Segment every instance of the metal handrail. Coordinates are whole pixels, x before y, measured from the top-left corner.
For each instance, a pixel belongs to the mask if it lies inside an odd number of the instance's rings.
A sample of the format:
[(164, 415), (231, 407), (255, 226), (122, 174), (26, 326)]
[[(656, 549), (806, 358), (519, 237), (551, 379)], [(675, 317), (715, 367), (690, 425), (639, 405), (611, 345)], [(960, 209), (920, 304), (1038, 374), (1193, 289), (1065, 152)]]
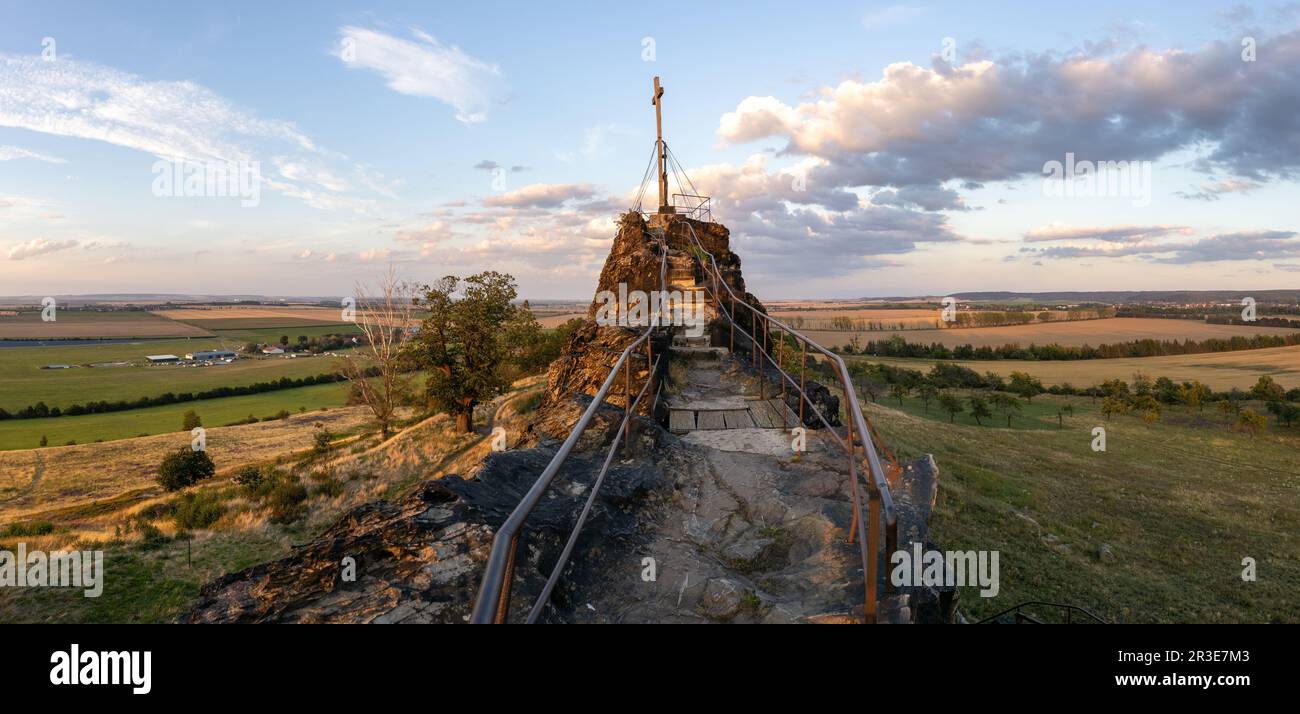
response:
[[(625, 369), (625, 378), (628, 384), (625, 417), (613, 441), (617, 446), (619, 436), (623, 435), (626, 449), (631, 415), (641, 395), (633, 403), (630, 392), (630, 354), (644, 343), (650, 351), (649, 339), (658, 325), (659, 319), (650, 319), (645, 332), (622, 352), (591, 402), (540, 476), (495, 534), (471, 617), (471, 624), (503, 623), (508, 612), (515, 557), (520, 530), (549, 487), (578, 440), (605, 399), (621, 366)], [(579, 520), (543, 594), (530, 612), (528, 622), (534, 622), (555, 583), (590, 509), (591, 503), (614, 453), (612, 448)], [(666, 290), (667, 261), (667, 243), (661, 239), (661, 265), (660, 270), (661, 290)], [(646, 385), (650, 382), (659, 360), (650, 361)]]
[[(873, 435), (862, 413), (846, 365), (840, 356), (824, 348), (809, 338), (743, 300), (739, 300), (723, 276), (714, 256), (705, 248), (689, 222), (684, 222), (696, 247), (709, 260), (712, 278), (715, 285), (709, 288), (719, 306), (720, 313), (726, 316), (732, 328), (731, 342), (734, 346), (734, 334), (737, 330), (751, 339), (756, 361), (760, 352), (782, 375), (782, 392), (787, 381), (799, 392), (801, 419), (803, 403), (807, 403), (832, 436), (847, 451), (853, 498), (853, 520), (849, 537), (851, 543), (855, 530), (862, 558), (866, 593), (864, 615), (867, 622), (874, 622), (877, 589), (876, 578), (880, 550), (879, 537), (881, 510), (886, 522), (886, 553), (896, 549), (898, 533), (897, 517), (885, 474), (876, 451)], [(804, 345), (803, 355), (809, 347), (825, 356), (837, 366), (847, 403), (846, 412), (851, 420), (846, 442), (830, 428), (830, 424), (808, 397), (803, 388), (804, 374), (798, 385), (758, 342), (756, 324), (753, 335), (747, 332), (734, 319), (735, 304), (738, 300), (750, 310), (753, 321), (761, 317), (765, 322), (765, 332), (773, 325), (780, 327), (784, 334), (792, 335)], [(855, 456), (856, 447), (853, 437), (853, 426), (861, 436), (871, 478), (867, 481), (869, 502), (867, 523), (863, 522)], [(731, 298), (731, 310), (726, 310), (717, 287), (719, 283)], [(807, 358), (801, 357), (801, 369)], [(893, 591), (887, 581), (886, 588)]]
[(1069, 604), (1044, 601), (1026, 601), (979, 621), (975, 624), (984, 624), (992, 622), (1005, 615), (1013, 613), (1020, 617), (1020, 609), (1027, 606), (1044, 606), (1053, 607), (1065, 610), (1067, 620), (1066, 624), (1072, 624), (1072, 612), (1079, 612), (1100, 624), (1108, 624), (1105, 620), (1083, 607)]

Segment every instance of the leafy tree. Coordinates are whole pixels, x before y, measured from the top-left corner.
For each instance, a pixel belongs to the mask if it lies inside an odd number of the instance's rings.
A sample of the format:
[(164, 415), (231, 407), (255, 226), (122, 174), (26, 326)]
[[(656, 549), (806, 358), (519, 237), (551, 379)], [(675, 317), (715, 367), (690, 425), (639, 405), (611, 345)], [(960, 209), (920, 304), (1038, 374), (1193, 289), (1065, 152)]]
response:
[(1130, 409), (1139, 413), (1142, 419), (1149, 424), (1159, 420), (1162, 412), (1162, 405), (1152, 392), (1148, 391), (1147, 393), (1138, 395), (1134, 398), (1129, 406)]
[(1125, 399), (1114, 396), (1105, 396), (1101, 406), (1101, 412), (1109, 422), (1112, 415), (1122, 415), (1128, 412), (1128, 405)]
[(965, 410), (959, 398), (952, 394), (946, 392), (939, 395), (939, 400), (941, 408), (950, 415), (950, 423), (955, 421), (955, 416)]
[(202, 425), (201, 419), (194, 410), (187, 410), (183, 416), (183, 426), (182, 430), (187, 432)]
[(1256, 384), (1250, 389), (1250, 394), (1256, 398), (1264, 402), (1275, 401), (1280, 401), (1285, 399), (1285, 389), (1275, 382), (1271, 376), (1263, 375), (1258, 378)]
[(977, 394), (973, 394), (968, 397), (968, 403), (970, 407), (970, 413), (977, 423), (982, 426), (982, 418), (988, 418), (992, 416), (992, 413), (985, 398)]
[(925, 413), (928, 413), (928, 409), (932, 401), (937, 398), (939, 393), (937, 388), (933, 385), (927, 382), (918, 386), (918, 394), (923, 402)]
[(215, 475), (215, 466), (206, 451), (195, 451), (187, 446), (183, 446), (167, 454), (159, 467), (158, 482), (166, 491), (175, 491)]
[(1013, 415), (1021, 411), (1022, 407), (1019, 401), (1010, 395), (1002, 392), (996, 392), (990, 395), (989, 400), (993, 407), (1005, 416), (1007, 423), (1007, 427), (1010, 428)]
[(455, 415), (458, 429), (464, 432), (473, 431), (473, 410), (480, 401), (492, 398), (509, 388), (511, 359), (516, 338), (538, 328), (531, 312), (512, 303), (517, 294), (514, 278), (508, 274), (486, 271), (461, 280), (454, 276), (446, 276), (431, 286), (424, 286), (421, 306), (430, 312), (410, 346), (410, 354), (417, 365), (428, 371), (425, 394), (431, 406)]
[(48, 446), (48, 440), (46, 435), (42, 435), (38, 444), (42, 447)]
[(1031, 402), (1033, 397), (1045, 391), (1041, 381), (1024, 372), (1014, 371), (1010, 375), (1010, 379), (1008, 388), (1011, 392), (1016, 394)]
[(1256, 436), (1266, 425), (1266, 420), (1264, 416), (1248, 408), (1242, 409), (1236, 420), (1237, 427), (1251, 434), (1252, 437)]
[(897, 400), (900, 406), (902, 406), (904, 398), (907, 394), (908, 389), (901, 384), (897, 383), (890, 386), (890, 395)]

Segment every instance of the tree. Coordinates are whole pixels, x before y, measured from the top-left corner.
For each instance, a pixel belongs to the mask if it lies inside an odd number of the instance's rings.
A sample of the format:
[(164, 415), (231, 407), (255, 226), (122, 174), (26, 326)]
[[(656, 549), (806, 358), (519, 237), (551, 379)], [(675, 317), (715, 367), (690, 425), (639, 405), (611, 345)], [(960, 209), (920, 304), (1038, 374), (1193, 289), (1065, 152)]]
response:
[(994, 408), (995, 408), (1006, 417), (1007, 427), (1011, 428), (1011, 421), (1014, 414), (1019, 412), (1022, 408), (1019, 400), (1008, 394), (1000, 392), (996, 392), (991, 395), (989, 400)]
[(1236, 420), (1237, 427), (1249, 433), (1253, 437), (1266, 426), (1266, 420), (1264, 416), (1248, 408), (1242, 409)]
[(281, 335), (279, 339), (279, 345), (288, 345), (289, 341), (288, 334), (284, 335)]
[(1197, 380), (1189, 382), (1183, 382), (1177, 389), (1178, 400), (1187, 406), (1188, 410), (1203, 410), (1205, 402), (1213, 396), (1212, 389)]
[(194, 410), (187, 410), (183, 415), (183, 431), (190, 431), (202, 425), (200, 418)]
[(1033, 397), (1045, 391), (1041, 381), (1024, 372), (1014, 371), (1010, 375), (1008, 388), (1011, 392), (1023, 397), (1026, 401), (1031, 402)]
[(968, 397), (971, 416), (976, 420), (977, 424), (982, 426), (982, 418), (988, 418), (992, 416), (992, 413), (985, 398), (977, 394), (973, 394)]
[(343, 354), (338, 364), (339, 371), (351, 384), (350, 400), (366, 406), (380, 429), (382, 438), (386, 439), (391, 431), (397, 407), (410, 395), (410, 379), (407, 373), (411, 365), (404, 350), (414, 325), (417, 295), (415, 286), (398, 279), (392, 266), (376, 287), (376, 296), (366, 298), (367, 286), (357, 284), (357, 325), (362, 334), (358, 347)]
[(1275, 382), (1271, 376), (1265, 375), (1259, 377), (1256, 383), (1250, 390), (1250, 394), (1256, 398), (1264, 402), (1275, 401), (1281, 401), (1285, 399), (1285, 389)]
[(1130, 409), (1139, 413), (1144, 422), (1149, 424), (1158, 421), (1161, 415), (1162, 407), (1160, 402), (1150, 390), (1145, 393), (1139, 395), (1134, 398), (1129, 406)]
[(513, 337), (536, 328), (531, 312), (511, 303), (517, 295), (514, 277), (507, 274), (486, 271), (461, 280), (454, 276), (446, 276), (431, 286), (423, 286), (421, 306), (429, 312), (409, 350), (416, 364), (429, 372), (424, 393), (432, 406), (456, 416), (458, 430), (472, 432), (474, 408), (480, 401), (494, 397), (509, 388)]
[(918, 387), (918, 394), (923, 402), (925, 411), (928, 415), (928, 409), (931, 402), (938, 397), (939, 391), (933, 384), (925, 383)]
[(1101, 406), (1101, 412), (1109, 422), (1112, 415), (1122, 415), (1128, 412), (1128, 405), (1126, 401), (1116, 396), (1105, 396)]
[(175, 491), (215, 475), (215, 466), (205, 451), (195, 451), (187, 446), (183, 446), (167, 454), (160, 465), (157, 481), (167, 491)]
[(959, 398), (949, 393), (945, 392), (939, 396), (939, 401), (942, 409), (950, 414), (950, 423), (955, 421), (956, 414), (963, 412), (964, 408)]
[(898, 400), (900, 406), (902, 406), (904, 397), (907, 395), (907, 389), (901, 383), (894, 383), (890, 389), (890, 396)]

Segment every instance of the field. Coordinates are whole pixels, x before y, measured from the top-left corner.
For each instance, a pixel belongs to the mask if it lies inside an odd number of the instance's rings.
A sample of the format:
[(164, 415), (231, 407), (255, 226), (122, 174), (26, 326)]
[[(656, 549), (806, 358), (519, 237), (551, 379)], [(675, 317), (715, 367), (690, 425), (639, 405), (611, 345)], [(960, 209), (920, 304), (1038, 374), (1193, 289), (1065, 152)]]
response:
[(153, 314), (169, 319), (192, 324), (201, 324), (215, 328), (221, 323), (227, 323), (235, 321), (249, 321), (271, 323), (263, 326), (322, 323), (343, 323), (341, 308), (308, 306), (294, 306), (224, 305), (222, 306), (198, 306), (186, 308), (172, 308), (153, 311)]
[[(1249, 389), (1261, 375), (1268, 375), (1287, 388), (1300, 387), (1300, 346), (1239, 351), (1156, 357), (1059, 361), (985, 360), (945, 360), (974, 370), (980, 373), (994, 372), (1007, 377), (1013, 370), (1026, 372), (1042, 380), (1045, 385), (1068, 383), (1076, 387), (1085, 387), (1115, 378), (1131, 381), (1134, 373), (1140, 372), (1154, 378), (1167, 377), (1176, 382), (1198, 380), (1217, 390), (1228, 390), (1234, 387)], [(845, 359), (882, 363), (926, 371), (938, 360), (850, 356)]]
[(1011, 326), (924, 330), (853, 332), (818, 330), (804, 332), (812, 339), (827, 347), (846, 345), (855, 334), (862, 341), (887, 339), (893, 335), (899, 335), (909, 342), (924, 344), (939, 343), (949, 346), (968, 344), (995, 347), (1016, 343), (1026, 346), (1031, 343), (1042, 345), (1054, 343), (1067, 346), (1096, 345), (1145, 339), (1166, 340), (1201, 340), (1212, 338), (1248, 337), (1259, 334), (1280, 335), (1294, 333), (1295, 329), (1280, 327), (1261, 327), (1208, 324), (1200, 321), (1147, 318), (1109, 318), (1093, 320), (1065, 321)]
[(0, 314), (0, 339), (44, 339), (204, 337), (212, 334), (202, 327), (184, 324), (142, 311), (123, 311), (105, 312), (70, 310), (63, 309), (55, 313), (55, 320), (48, 322), (42, 321), (40, 311), (25, 311), (14, 314)]
[[(133, 344), (0, 348), (0, 407), (12, 412), (39, 401), (63, 409), (76, 402), (129, 400), (166, 393), (196, 392), (223, 386), (239, 386), (287, 377), (295, 378), (333, 372), (336, 360), (326, 356), (303, 356), (288, 360), (282, 356), (239, 358), (233, 364), (195, 367), (176, 364), (148, 366), (143, 357), (149, 354), (183, 354), (194, 351), (223, 348), (221, 340), (162, 341)], [(76, 367), (69, 369), (40, 369), (45, 364), (84, 365), (94, 363), (110, 363), (129, 360), (133, 366)], [(239, 345), (225, 342), (224, 349), (237, 349)]]
[(769, 308), (771, 315), (801, 331), (800, 325), (809, 329), (820, 327), (827, 327), (834, 318), (848, 318), (856, 323), (879, 322), (909, 330), (935, 326), (940, 323), (940, 310), (926, 308), (908, 309), (875, 309), (813, 308), (803, 309), (785, 309)]
[(205, 426), (217, 426), (230, 423), (251, 415), (259, 418), (275, 414), (283, 409), (295, 414), (301, 408), (311, 411), (324, 407), (333, 408), (346, 404), (347, 385), (342, 382), (268, 392), (259, 394), (204, 400), (116, 412), (40, 419), (12, 419), (0, 421), (0, 451), (37, 448), (43, 435), (51, 446), (74, 441), (83, 444), (100, 439), (107, 441), (180, 431), (183, 413), (192, 409), (200, 416)]
[(310, 325), (251, 328), (224, 328), (213, 331), (223, 338), (241, 343), (251, 342), (261, 344), (278, 343), (282, 336), (288, 336), (291, 344), (296, 343), (299, 336), (318, 337), (331, 334), (346, 335), (360, 334), (360, 330), (355, 323), (343, 323), (323, 325), (314, 323)]
[[(1102, 418), (1087, 398), (1065, 398), (1040, 395), (1013, 430), (960, 419), (952, 425), (933, 403), (927, 416), (919, 400), (907, 399), (901, 409), (893, 399), (865, 407), (883, 438), (903, 459), (933, 452), (941, 473), (938, 501), (931, 524), (931, 538), (945, 550), (997, 550), (1000, 555), (1000, 594), (981, 599), (975, 589), (963, 588), (961, 606), (967, 617), (976, 620), (1030, 599), (1080, 605), (1113, 622), (1300, 622), (1300, 608), (1294, 596), (1300, 580), (1300, 494), (1300, 440), (1295, 429), (1284, 432), (1274, 427), (1256, 437), (1228, 429), (1210, 409), (1196, 415), (1170, 409), (1159, 423), (1149, 425), (1135, 417)], [(1257, 560), (1258, 581), (1242, 582), (1242, 558)], [(1106, 428), (1106, 451), (1092, 451), (1093, 427)], [(1076, 411), (1056, 429), (1056, 406), (1071, 403)], [(1030, 608), (1033, 613), (1055, 621), (1059, 616), (1050, 609)], [(1021, 429), (1034, 428), (1032, 439)]]

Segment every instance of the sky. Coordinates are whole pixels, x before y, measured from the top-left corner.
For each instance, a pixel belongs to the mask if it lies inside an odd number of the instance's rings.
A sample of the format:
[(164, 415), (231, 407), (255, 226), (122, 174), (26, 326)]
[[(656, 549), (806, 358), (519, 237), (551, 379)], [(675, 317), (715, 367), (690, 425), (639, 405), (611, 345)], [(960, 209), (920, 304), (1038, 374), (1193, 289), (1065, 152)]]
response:
[(0, 295), (171, 293), (342, 296), (392, 270), (416, 282), (492, 269), (514, 274), (523, 297), (589, 300), (621, 214), (632, 206), (655, 141), (651, 78), (662, 77), (665, 139), (698, 190), (712, 197), (713, 217), (729, 227), (751, 291), (766, 299), (950, 294), (978, 290), (1280, 289), (1300, 287), (1300, 2), (1244, 4), (1216, 2), (940, 3), (789, 2), (614, 4), (580, 3), (69, 3), (0, 2)]

